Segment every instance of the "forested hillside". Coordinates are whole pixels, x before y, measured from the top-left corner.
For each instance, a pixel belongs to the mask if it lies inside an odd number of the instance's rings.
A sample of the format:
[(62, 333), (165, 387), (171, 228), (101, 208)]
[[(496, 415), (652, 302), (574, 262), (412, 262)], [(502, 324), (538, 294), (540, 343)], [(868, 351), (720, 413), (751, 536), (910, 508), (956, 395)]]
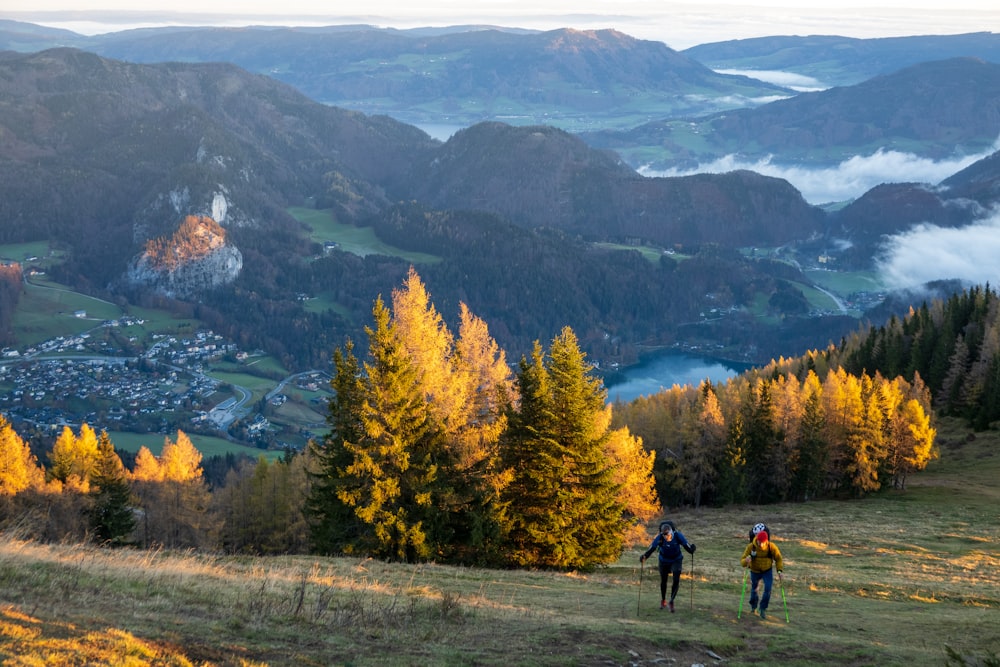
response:
[(656, 451), (658, 488), (667, 504), (750, 502), (801, 500), (832, 493), (858, 495), (889, 486), (902, 488), (909, 474), (922, 468), (934, 454), (934, 415), (963, 417), (975, 429), (992, 428), (1000, 418), (1000, 300), (993, 288), (979, 286), (914, 307), (909, 315), (846, 337), (839, 345), (776, 361), (715, 386), (675, 388), (616, 407), (615, 423), (626, 424), (648, 449)]
[(945, 300), (936, 300), (914, 309), (904, 318), (893, 317), (884, 325), (873, 327), (864, 335), (851, 336), (840, 355), (840, 363), (851, 373), (867, 368), (880, 370), (887, 375), (901, 374), (908, 377), (920, 374), (933, 396), (935, 409), (941, 414), (962, 417), (976, 429), (991, 428), (1000, 418), (1000, 301), (994, 287), (988, 285), (970, 288)]
[[(43, 470), (9, 424), (4, 423), (3, 456), (13, 462), (3, 482), (6, 522), (31, 514), (40, 539), (88, 539), (84, 526), (114, 532), (112, 540), (271, 553), (304, 550), (373, 555), (392, 560), (585, 568), (617, 559), (624, 545), (661, 506), (755, 504), (833, 497), (860, 497), (888, 487), (901, 488), (936, 455), (933, 403), (980, 421), (993, 404), (986, 375), (1000, 363), (995, 317), (1000, 299), (984, 287), (921, 308), (901, 323), (855, 335), (838, 346), (774, 362), (725, 382), (673, 388), (628, 404), (606, 404), (606, 393), (569, 328), (521, 358), (513, 370), (482, 319), (463, 306), (457, 334), (446, 325), (418, 274), (412, 270), (388, 302), (376, 301), (367, 330), (367, 351), (350, 341), (336, 350), (328, 437), (277, 463), (248, 462), (214, 489), (205, 485), (199, 456), (182, 433), (157, 457), (140, 451), (131, 470), (123, 469), (90, 427), (63, 433)], [(132, 485), (148, 517), (141, 525), (109, 524), (100, 517), (119, 517), (127, 494), (108, 495), (123, 484)], [(928, 385), (942, 357), (953, 361), (939, 381)], [(48, 498), (44, 518), (38, 514), (40, 497)], [(93, 515), (98, 502), (109, 511)]]
[[(612, 156), (552, 127), (512, 127), (490, 122), (467, 129), (444, 144), (403, 123), (317, 104), (279, 82), (223, 64), (130, 65), (68, 48), (27, 55), (8, 54), (1, 60), (4, 139), (0, 151), (5, 177), (0, 185), (0, 243), (44, 241), (66, 251), (47, 270), (55, 280), (86, 293), (194, 317), (245, 347), (266, 349), (290, 369), (328, 368), (331, 350), (348, 335), (361, 336), (360, 325), (378, 294), (386, 294), (404, 277), (410, 262), (399, 257), (323, 252), (324, 236), (289, 216), (291, 205), (329, 212), (336, 224), (370, 226), (401, 250), (432, 250), (441, 259), (419, 267), (454, 326), (461, 300), (490, 322), (503, 346), (522, 353), (568, 326), (578, 331), (583, 348), (603, 362), (634, 363), (641, 348), (717, 340), (727, 355), (754, 362), (787, 350), (789, 341), (825, 344), (851, 329), (850, 318), (831, 317), (818, 329), (799, 319), (801, 308), (783, 310), (776, 299), (772, 322), (762, 322), (748, 309), (771, 298), (786, 281), (806, 282), (792, 266), (740, 255), (737, 245), (782, 244), (822, 234), (824, 216), (785, 181), (744, 172), (677, 179), (644, 179)], [(209, 217), (225, 229), (227, 242), (240, 251), (243, 271), (195, 294), (167, 296), (159, 282), (138, 283), (128, 271), (150, 240), (170, 238), (188, 215)], [(691, 329), (711, 308), (732, 315), (731, 327)], [(326, 309), (306, 309), (309, 298), (330, 304)]]

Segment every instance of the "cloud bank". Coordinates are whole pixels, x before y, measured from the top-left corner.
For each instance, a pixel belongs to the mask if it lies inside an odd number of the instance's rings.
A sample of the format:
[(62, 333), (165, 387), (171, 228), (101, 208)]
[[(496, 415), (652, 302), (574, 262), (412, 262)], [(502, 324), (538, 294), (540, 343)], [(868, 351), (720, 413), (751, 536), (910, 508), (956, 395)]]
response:
[(885, 286), (892, 289), (912, 288), (934, 280), (957, 279), (970, 284), (1000, 285), (1000, 264), (995, 260), (1000, 254), (1000, 211), (996, 211), (991, 216), (961, 228), (946, 228), (930, 225), (921, 225), (889, 238), (883, 246), (883, 251), (877, 266)]
[(812, 77), (792, 72), (776, 70), (718, 69), (717, 73), (744, 76), (787, 88), (800, 92), (815, 92), (824, 90), (830, 87)]
[(646, 176), (684, 176), (699, 173), (723, 173), (743, 169), (786, 180), (799, 190), (808, 202), (816, 205), (855, 199), (874, 187), (884, 183), (900, 183), (911, 182), (936, 184), (997, 150), (1000, 145), (1000, 138), (990, 150), (981, 154), (960, 156), (938, 161), (899, 151), (881, 150), (869, 156), (854, 156), (832, 167), (814, 168), (776, 163), (771, 156), (755, 161), (747, 160), (735, 155), (728, 155), (690, 170), (672, 169), (660, 171), (642, 167), (638, 171)]

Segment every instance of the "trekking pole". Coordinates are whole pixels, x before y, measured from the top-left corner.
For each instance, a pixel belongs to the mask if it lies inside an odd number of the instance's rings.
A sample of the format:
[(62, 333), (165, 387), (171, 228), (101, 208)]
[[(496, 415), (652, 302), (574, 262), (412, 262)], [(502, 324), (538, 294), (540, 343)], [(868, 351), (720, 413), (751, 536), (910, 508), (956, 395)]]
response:
[(693, 611), (694, 584), (695, 570), (695, 566), (694, 553), (692, 550), (691, 557), (691, 571), (690, 575), (691, 581), (691, 591), (690, 606), (690, 610)]
[(738, 620), (741, 616), (743, 602), (746, 590), (749, 571), (749, 568), (746, 568), (744, 572), (743, 584), (738, 613)]
[(788, 613), (787, 602), (783, 585), (783, 581), (779, 576), (779, 586), (781, 593), (785, 613), (786, 623), (789, 623), (789, 617)]
[(644, 562), (644, 558), (640, 562), (640, 571), (639, 588), (637, 600), (637, 618), (640, 612), (641, 594), (641, 589), (643, 576)]

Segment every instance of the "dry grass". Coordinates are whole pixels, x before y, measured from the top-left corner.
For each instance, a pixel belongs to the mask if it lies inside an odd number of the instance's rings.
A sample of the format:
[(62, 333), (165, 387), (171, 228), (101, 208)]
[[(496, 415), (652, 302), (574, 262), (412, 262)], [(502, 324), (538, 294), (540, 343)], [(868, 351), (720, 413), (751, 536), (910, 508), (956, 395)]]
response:
[[(585, 574), (481, 569), (309, 557), (245, 558), (189, 553), (106, 551), (71, 545), (41, 545), (0, 536), (0, 657), (5, 665), (655, 665), (930, 665), (959, 664), (946, 647), (970, 660), (988, 661), (1000, 653), (1000, 516), (998, 512), (1000, 443), (997, 433), (970, 438), (950, 424), (942, 437), (942, 459), (910, 482), (909, 489), (859, 501), (825, 501), (805, 504), (678, 511), (670, 516), (699, 547), (694, 560), (688, 555), (676, 613), (659, 612), (655, 570), (638, 566), (639, 546), (629, 551), (616, 566)], [(737, 619), (743, 573), (737, 562), (748, 526), (762, 519), (770, 525), (786, 559), (787, 624), (778, 584), (766, 622), (745, 612)]]

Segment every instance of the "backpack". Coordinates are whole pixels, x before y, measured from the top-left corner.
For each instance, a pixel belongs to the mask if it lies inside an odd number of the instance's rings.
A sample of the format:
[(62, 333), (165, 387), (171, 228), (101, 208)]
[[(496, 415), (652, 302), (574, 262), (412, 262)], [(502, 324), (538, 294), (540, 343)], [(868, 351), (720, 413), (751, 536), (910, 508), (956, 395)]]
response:
[(769, 539), (773, 537), (771, 530), (765, 523), (761, 522), (751, 527), (748, 534), (748, 541), (752, 542), (757, 534), (763, 531), (768, 533)]

